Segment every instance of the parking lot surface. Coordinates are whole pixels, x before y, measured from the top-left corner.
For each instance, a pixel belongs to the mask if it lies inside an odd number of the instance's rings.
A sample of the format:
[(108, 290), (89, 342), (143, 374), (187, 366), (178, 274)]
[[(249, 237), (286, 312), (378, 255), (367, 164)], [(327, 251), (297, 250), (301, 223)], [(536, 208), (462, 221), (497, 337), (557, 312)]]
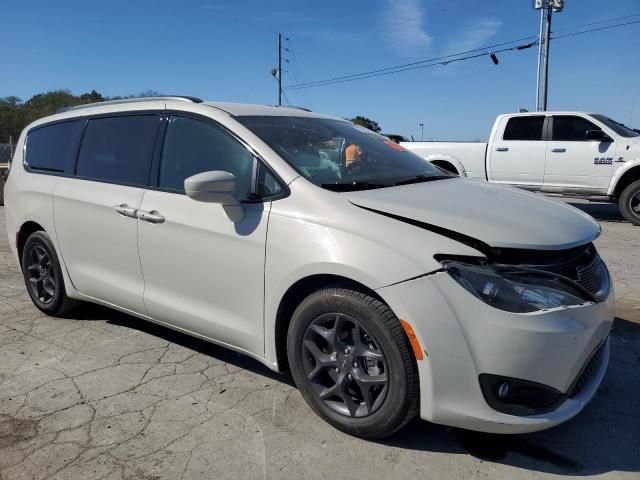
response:
[(319, 419), (306, 405), (287, 375), (277, 375), (253, 360), (212, 345), (105, 308), (87, 305), (70, 319), (47, 318), (33, 306), (25, 290), (20, 271), (9, 251), (4, 225), (4, 208), (0, 208), (0, 479), (203, 479), (267, 479), (474, 478), (505, 479), (594, 476), (640, 479), (640, 228), (622, 222), (615, 205), (568, 201), (600, 219), (604, 230), (596, 244), (614, 276), (618, 314), (612, 334), (612, 357), (605, 381), (591, 404), (574, 420), (548, 431), (522, 436), (487, 435), (448, 428), (417, 420), (392, 437), (379, 441), (366, 441), (344, 435)]

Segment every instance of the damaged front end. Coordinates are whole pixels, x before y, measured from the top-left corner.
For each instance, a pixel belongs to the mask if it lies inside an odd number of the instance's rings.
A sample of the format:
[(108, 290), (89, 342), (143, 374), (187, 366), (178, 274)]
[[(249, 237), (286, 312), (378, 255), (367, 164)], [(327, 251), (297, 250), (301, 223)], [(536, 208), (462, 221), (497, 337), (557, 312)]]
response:
[(602, 301), (608, 296), (611, 283), (608, 271), (592, 243), (582, 246), (560, 251), (549, 251), (506, 249), (489, 249), (486, 258), (437, 256), (445, 271), (459, 284), (477, 298), (496, 308), (513, 313), (527, 313)]

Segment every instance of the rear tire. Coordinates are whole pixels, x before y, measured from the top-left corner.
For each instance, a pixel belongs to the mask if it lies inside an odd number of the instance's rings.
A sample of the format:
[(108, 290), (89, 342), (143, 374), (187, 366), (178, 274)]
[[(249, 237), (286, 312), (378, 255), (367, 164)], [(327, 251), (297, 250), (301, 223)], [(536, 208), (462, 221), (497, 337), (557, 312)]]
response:
[(637, 180), (626, 187), (623, 191), (619, 199), (619, 206), (622, 216), (628, 221), (636, 226), (640, 226), (640, 180)]
[(336, 428), (348, 434), (365, 438), (379, 438), (387, 436), (400, 429), (417, 414), (419, 407), (419, 382), (417, 365), (408, 339), (400, 322), (390, 308), (378, 299), (364, 293), (342, 288), (327, 288), (309, 295), (295, 310), (288, 329), (287, 351), (290, 368), (295, 382), (305, 400), (318, 415)]
[(69, 313), (78, 306), (80, 302), (67, 296), (60, 264), (54, 247), (47, 233), (43, 231), (36, 231), (27, 238), (22, 253), (21, 265), (27, 290), (35, 306), (44, 313), (50, 316), (63, 316)]

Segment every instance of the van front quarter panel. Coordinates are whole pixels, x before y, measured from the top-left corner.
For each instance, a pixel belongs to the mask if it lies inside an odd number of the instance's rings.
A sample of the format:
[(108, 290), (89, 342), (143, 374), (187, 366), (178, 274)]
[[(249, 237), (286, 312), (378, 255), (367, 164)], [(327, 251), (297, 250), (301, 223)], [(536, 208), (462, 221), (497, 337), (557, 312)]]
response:
[[(432, 273), (443, 267), (433, 256), (444, 253), (451, 255), (483, 256), (476, 250), (432, 232), (371, 212), (352, 204), (341, 194), (320, 189), (301, 177), (290, 184), (291, 196), (273, 202), (268, 227), (265, 268), (265, 359), (274, 366), (278, 361), (278, 313), (285, 295), (298, 282), (316, 276), (328, 279), (321, 287), (354, 282), (370, 291)], [(318, 210), (318, 204), (326, 207)]]

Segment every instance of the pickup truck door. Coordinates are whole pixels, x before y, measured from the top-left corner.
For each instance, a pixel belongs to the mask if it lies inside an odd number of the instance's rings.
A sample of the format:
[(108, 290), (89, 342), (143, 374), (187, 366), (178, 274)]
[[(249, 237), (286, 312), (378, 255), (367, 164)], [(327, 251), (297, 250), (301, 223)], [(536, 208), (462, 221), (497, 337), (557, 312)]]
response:
[(587, 140), (587, 131), (592, 130), (602, 131), (601, 128), (586, 118), (576, 115), (552, 115), (550, 118), (551, 124), (548, 130), (550, 137), (547, 143), (547, 160), (545, 169), (544, 186), (544, 191), (558, 191), (582, 193), (606, 193), (612, 176), (616, 145), (608, 135), (609, 141)]
[(503, 118), (488, 146), (487, 155), (487, 171), (489, 181), (496, 183), (507, 184), (533, 189), (538, 189), (542, 188), (545, 168), (546, 142), (543, 138), (545, 115), (524, 115), (526, 116), (507, 117)]

